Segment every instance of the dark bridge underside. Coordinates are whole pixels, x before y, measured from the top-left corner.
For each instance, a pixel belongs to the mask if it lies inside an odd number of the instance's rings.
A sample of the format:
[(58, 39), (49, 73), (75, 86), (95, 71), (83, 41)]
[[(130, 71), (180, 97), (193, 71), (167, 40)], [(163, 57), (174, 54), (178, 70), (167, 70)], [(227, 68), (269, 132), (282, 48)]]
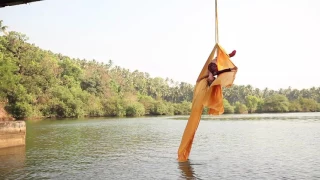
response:
[(3, 7), (8, 6), (12, 6), (17, 5), (24, 4), (37, 1), (42, 1), (40, 0), (0, 0), (0, 8)]

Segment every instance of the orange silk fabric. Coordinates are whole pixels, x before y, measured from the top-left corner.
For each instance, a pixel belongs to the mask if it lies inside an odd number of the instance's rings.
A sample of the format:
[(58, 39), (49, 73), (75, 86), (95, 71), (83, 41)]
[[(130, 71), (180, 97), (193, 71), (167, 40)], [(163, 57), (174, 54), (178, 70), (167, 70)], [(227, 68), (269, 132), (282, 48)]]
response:
[[(233, 84), (237, 71), (231, 72), (226, 72), (219, 75), (216, 80), (212, 83), (210, 87), (208, 86), (207, 79), (203, 79), (195, 85), (193, 97), (192, 107), (190, 116), (187, 123), (181, 142), (180, 146), (178, 150), (178, 161), (181, 162), (187, 161), (190, 153), (194, 137), (200, 121), (202, 113), (204, 107), (208, 107), (208, 114), (217, 115), (221, 115), (224, 111), (223, 100), (222, 87), (229, 87)], [(213, 49), (198, 77), (202, 77), (208, 74), (208, 65), (214, 58), (217, 52), (217, 62), (218, 70), (221, 70), (235, 67), (235, 66), (228, 56), (223, 48), (217, 43)]]

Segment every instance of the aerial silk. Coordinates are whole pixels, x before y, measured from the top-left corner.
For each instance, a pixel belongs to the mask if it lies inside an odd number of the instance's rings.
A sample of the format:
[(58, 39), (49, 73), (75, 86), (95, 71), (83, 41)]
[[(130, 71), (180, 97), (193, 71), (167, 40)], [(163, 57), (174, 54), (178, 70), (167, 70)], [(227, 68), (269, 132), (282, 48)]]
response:
[[(200, 82), (197, 82), (194, 89), (193, 98), (190, 116), (184, 131), (178, 152), (178, 161), (181, 162), (187, 161), (190, 153), (194, 137), (199, 124), (204, 107), (208, 107), (208, 114), (213, 115), (221, 115), (224, 111), (223, 100), (222, 87), (230, 87), (234, 82), (237, 71), (230, 72), (226, 72), (219, 75), (213, 82), (209, 87), (208, 85), (207, 78), (202, 79)], [(208, 67), (209, 63), (213, 60), (216, 55), (217, 58), (217, 64), (218, 70), (221, 70), (235, 67), (229, 56), (226, 52), (221, 46), (218, 42), (218, 38), (217, 19), (217, 0), (216, 1), (216, 43), (211, 53), (203, 67), (198, 77), (202, 77), (208, 73)]]
[[(233, 84), (237, 71), (231, 72), (226, 72), (219, 75), (213, 82), (209, 87), (206, 78), (195, 84), (192, 104), (191, 113), (182, 138), (180, 146), (178, 152), (178, 161), (182, 162), (187, 160), (189, 156), (191, 149), (194, 137), (200, 121), (204, 106), (208, 107), (208, 114), (215, 115), (221, 115), (224, 111), (223, 100), (222, 87), (229, 87)], [(208, 73), (208, 66), (214, 57), (216, 50), (217, 52), (217, 65), (219, 70), (236, 67), (235, 66), (228, 56), (223, 48), (217, 43), (214, 48), (204, 66), (199, 76), (202, 77)]]

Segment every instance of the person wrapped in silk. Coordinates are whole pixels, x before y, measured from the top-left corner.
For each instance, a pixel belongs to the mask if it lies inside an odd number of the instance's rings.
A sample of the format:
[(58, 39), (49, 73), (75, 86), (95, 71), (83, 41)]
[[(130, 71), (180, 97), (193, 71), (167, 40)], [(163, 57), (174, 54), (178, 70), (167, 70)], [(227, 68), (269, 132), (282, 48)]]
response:
[[(237, 71), (237, 67), (225, 69), (219, 71), (216, 62), (217, 64), (217, 58), (214, 58), (210, 64), (208, 66), (208, 74), (202, 77), (199, 77), (197, 80), (197, 82), (200, 82), (202, 79), (207, 78), (208, 86), (210, 86), (212, 82), (216, 79), (215, 76), (217, 76), (225, 72)], [(233, 57), (236, 53), (236, 50), (232, 51), (229, 55), (229, 57)]]

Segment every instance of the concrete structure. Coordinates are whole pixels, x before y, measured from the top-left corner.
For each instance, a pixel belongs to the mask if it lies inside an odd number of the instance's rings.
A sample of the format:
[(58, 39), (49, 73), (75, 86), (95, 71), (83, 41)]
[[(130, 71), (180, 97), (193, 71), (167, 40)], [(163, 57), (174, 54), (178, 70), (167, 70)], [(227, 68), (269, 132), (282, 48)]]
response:
[(17, 146), (25, 145), (26, 141), (26, 123), (23, 121), (0, 121), (0, 148), (12, 147)]
[(0, 0), (0, 7), (11, 6), (17, 5), (31, 3), (29, 2), (42, 1), (40, 0)]

